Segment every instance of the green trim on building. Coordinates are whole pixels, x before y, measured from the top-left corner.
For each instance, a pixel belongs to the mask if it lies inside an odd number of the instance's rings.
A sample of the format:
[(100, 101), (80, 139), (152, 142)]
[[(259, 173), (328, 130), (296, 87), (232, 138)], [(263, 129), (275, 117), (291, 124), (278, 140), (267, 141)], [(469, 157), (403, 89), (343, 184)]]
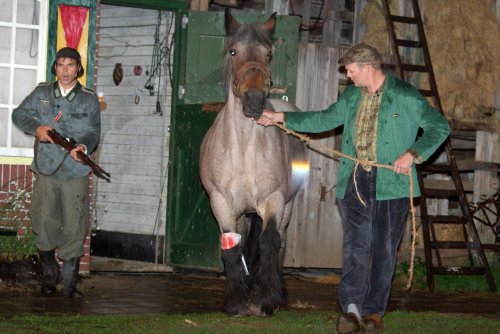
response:
[(172, 11), (179, 10), (187, 10), (189, 6), (189, 0), (101, 0), (101, 4), (123, 6), (141, 8), (151, 9), (172, 10)]

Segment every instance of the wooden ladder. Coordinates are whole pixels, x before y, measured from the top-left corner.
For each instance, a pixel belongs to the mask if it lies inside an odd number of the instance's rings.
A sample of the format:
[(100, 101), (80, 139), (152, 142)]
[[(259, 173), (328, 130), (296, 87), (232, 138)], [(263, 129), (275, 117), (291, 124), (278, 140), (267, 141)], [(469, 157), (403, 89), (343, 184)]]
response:
[[(496, 291), (496, 286), (482, 245), (473, 218), (461, 179), (452, 147), (450, 137), (444, 144), (447, 159), (446, 163), (419, 165), (417, 169), (419, 183), (421, 191), (420, 207), (426, 266), (427, 270), (427, 285), (432, 292), (435, 286), (434, 274), (469, 275), (484, 275), (491, 291)], [(413, 17), (393, 15), (390, 10), (389, 0), (382, 0), (383, 10), (386, 21), (392, 48), (396, 64), (396, 73), (400, 79), (405, 80), (405, 73), (427, 73), (430, 89), (420, 89), (421, 95), (433, 99), (435, 108), (443, 113), (442, 107), (432, 66), (420, 11), (417, 0), (410, 0), (413, 7)], [(445, 215), (429, 215), (426, 198), (458, 198), (462, 215), (453, 216)], [(443, 265), (441, 249), (463, 249), (467, 250), (469, 266), (447, 266)], [(463, 241), (446, 241), (438, 240), (435, 226), (441, 224), (460, 224), (463, 234)], [(437, 173), (451, 175), (453, 185), (450, 190), (432, 189), (424, 181), (424, 176)], [(403, 62), (399, 49), (411, 48), (421, 52), (423, 60), (423, 65)], [(418, 31), (418, 40), (408, 40), (398, 38), (395, 31), (395, 23), (400, 27), (407, 25), (413, 25)], [(473, 258), (475, 252), (477, 259)]]

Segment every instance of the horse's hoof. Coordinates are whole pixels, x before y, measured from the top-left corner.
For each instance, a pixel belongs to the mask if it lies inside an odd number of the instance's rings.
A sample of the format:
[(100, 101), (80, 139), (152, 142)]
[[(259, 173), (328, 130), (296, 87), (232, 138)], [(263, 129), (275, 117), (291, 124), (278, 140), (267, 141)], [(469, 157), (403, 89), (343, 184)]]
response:
[(252, 304), (250, 304), (248, 308), (250, 313), (255, 316), (264, 317), (268, 317), (273, 315), (273, 314), (279, 310), (279, 307), (277, 308), (268, 307), (264, 306), (259, 306)]
[(245, 316), (250, 315), (250, 312), (244, 303), (230, 303), (226, 302), (224, 305), (224, 309), (223, 307), (225, 313), (231, 316)]

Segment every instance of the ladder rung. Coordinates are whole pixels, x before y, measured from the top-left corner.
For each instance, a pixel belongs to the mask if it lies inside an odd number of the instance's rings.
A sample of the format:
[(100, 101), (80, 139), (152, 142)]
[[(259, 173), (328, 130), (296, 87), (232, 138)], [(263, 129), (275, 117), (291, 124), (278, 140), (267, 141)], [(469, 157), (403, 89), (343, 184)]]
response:
[(428, 215), (428, 218), (431, 223), (444, 224), (466, 224), (466, 220), (464, 216), (454, 216), (436, 215), (434, 216)]
[(473, 249), (475, 245), (471, 242), (461, 241), (431, 241), (431, 247), (435, 249)]
[(437, 173), (442, 173), (451, 172), (451, 168), (450, 165), (446, 164), (429, 164), (421, 167), (421, 170), (424, 172)]
[(440, 198), (455, 197), (459, 197), (459, 193), (455, 190), (437, 189), (425, 189), (425, 196), (428, 198)]
[(482, 244), (483, 249), (497, 252), (500, 252), (500, 245), (496, 244)]
[(429, 97), (437, 95), (431, 90), (419, 89), (419, 92), (425, 97)]
[(482, 267), (434, 267), (433, 269), (434, 273), (438, 274), (457, 275), (480, 275), (485, 274), (485, 269)]
[(416, 18), (415, 17), (411, 17), (394, 15), (390, 15), (390, 19), (395, 22), (411, 24), (416, 24), (417, 22)]
[(428, 67), (423, 65), (407, 64), (402, 64), (402, 68), (404, 71), (421, 72), (429, 72), (429, 71)]
[[(434, 192), (435, 190), (440, 191), (447, 191), (453, 194), (458, 194), (456, 185), (453, 180), (439, 180), (435, 179), (425, 178), (424, 181), (424, 186), (426, 193), (429, 191)], [(474, 186), (472, 181), (466, 180), (462, 180), (462, 186), (465, 192), (469, 192), (473, 191)]]
[(396, 39), (396, 45), (405, 47), (416, 48), (421, 48), (422, 46), (422, 42), (420, 41), (408, 40)]

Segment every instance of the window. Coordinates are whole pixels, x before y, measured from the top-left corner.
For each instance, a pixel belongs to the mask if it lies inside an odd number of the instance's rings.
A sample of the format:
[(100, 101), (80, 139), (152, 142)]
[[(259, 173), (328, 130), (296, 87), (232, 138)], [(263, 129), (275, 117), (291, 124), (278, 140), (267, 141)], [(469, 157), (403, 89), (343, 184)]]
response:
[(11, 117), (12, 112), (33, 89), (40, 82), (45, 79), (46, 54), (47, 6), (48, 0), (0, 0), (0, 37), (0, 80), (1, 84), (0, 95), (0, 142), (0, 156), (27, 157), (33, 157), (33, 138), (24, 134), (12, 124)]

